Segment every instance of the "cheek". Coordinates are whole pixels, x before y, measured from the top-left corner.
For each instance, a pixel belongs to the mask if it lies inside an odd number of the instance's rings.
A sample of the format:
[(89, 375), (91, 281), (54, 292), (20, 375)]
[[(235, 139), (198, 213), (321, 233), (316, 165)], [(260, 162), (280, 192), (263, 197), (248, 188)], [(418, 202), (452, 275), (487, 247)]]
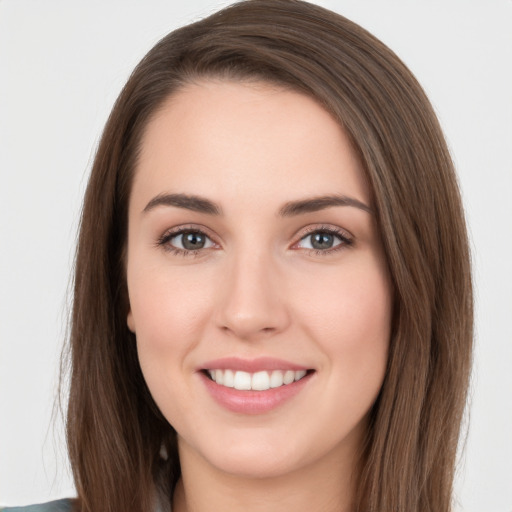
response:
[(391, 291), (386, 272), (382, 271), (376, 265), (355, 265), (344, 269), (337, 278), (333, 276), (329, 284), (329, 292), (323, 295), (323, 301), (318, 296), (318, 307), (310, 319), (311, 336), (319, 346), (324, 355), (324, 368), (327, 381), (323, 400), (318, 405), (318, 414), (332, 419), (325, 422), (325, 438), (339, 436), (340, 430), (346, 434), (364, 429), (364, 420), (380, 392), (386, 371), (391, 324), (392, 304)]
[(207, 286), (208, 280), (198, 272), (182, 268), (177, 271), (164, 267), (147, 267), (134, 260), (132, 273), (128, 268), (128, 285), (131, 311), (141, 366), (146, 375), (149, 369), (153, 372), (158, 368), (162, 371), (186, 364), (186, 354), (191, 351), (201, 338), (201, 334), (205, 326), (205, 318), (208, 318), (208, 310), (211, 306), (213, 291)]
[(325, 364), (340, 370), (336, 375), (351, 384), (357, 382), (363, 386), (380, 386), (386, 366), (391, 327), (392, 305), (392, 293), (387, 271), (381, 263), (372, 256), (355, 260), (324, 276), (316, 276), (317, 280), (308, 287), (310, 293), (298, 296), (297, 304), (301, 304), (298, 316), (302, 321), (305, 329), (310, 330), (310, 336), (327, 356)]
[(193, 397), (181, 376), (185, 372), (190, 373), (192, 365), (188, 356), (200, 342), (211, 302), (209, 297), (212, 293), (205, 285), (205, 277), (199, 273), (182, 269), (178, 272), (164, 265), (152, 267), (132, 257), (133, 266), (128, 268), (128, 285), (130, 304), (136, 338), (139, 361), (143, 375), (154, 399), (165, 417), (179, 423), (179, 419)]

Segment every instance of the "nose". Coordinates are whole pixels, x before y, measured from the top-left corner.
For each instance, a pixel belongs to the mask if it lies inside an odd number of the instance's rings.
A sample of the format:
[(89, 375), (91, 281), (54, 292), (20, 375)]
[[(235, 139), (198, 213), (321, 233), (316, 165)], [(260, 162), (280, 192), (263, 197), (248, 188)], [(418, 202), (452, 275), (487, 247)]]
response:
[(223, 281), (218, 303), (217, 324), (224, 331), (246, 341), (261, 339), (283, 331), (288, 327), (290, 320), (285, 282), (283, 276), (270, 256), (261, 253), (245, 256), (233, 257)]

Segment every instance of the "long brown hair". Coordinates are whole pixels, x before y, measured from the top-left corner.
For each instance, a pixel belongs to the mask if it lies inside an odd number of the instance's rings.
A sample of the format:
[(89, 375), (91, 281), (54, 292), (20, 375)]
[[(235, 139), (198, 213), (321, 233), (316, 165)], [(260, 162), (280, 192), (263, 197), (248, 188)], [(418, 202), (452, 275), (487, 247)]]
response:
[(70, 350), (71, 375), (67, 428), (68, 447), (81, 509), (85, 512), (145, 512), (153, 507), (156, 487), (168, 504), (180, 472), (175, 433), (156, 406), (146, 386), (138, 362), (135, 339), (126, 326), (127, 298), (124, 259), (130, 189), (145, 125), (169, 95), (190, 82), (210, 77), (233, 80), (263, 80), (307, 94), (329, 111), (348, 134), (364, 165), (395, 291), (394, 314), (387, 372), (380, 394), (370, 413), (370, 425), (358, 470), (354, 512), (447, 512), (450, 508), (457, 443), (469, 379), (472, 343), (472, 294), (469, 251), (462, 206), (452, 162), (434, 111), (416, 79), (392, 51), (361, 27), (333, 12), (298, 0), (246, 0), (165, 36), (143, 59), (132, 74), (114, 106), (100, 142), (85, 196), (76, 259)]

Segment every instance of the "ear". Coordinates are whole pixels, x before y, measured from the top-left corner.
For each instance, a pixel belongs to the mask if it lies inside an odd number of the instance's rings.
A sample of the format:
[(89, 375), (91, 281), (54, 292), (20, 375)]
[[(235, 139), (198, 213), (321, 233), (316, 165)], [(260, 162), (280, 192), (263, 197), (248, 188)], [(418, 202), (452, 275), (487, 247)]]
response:
[(135, 324), (132, 311), (131, 312), (131, 307), (127, 315), (127, 325), (130, 331), (135, 334)]

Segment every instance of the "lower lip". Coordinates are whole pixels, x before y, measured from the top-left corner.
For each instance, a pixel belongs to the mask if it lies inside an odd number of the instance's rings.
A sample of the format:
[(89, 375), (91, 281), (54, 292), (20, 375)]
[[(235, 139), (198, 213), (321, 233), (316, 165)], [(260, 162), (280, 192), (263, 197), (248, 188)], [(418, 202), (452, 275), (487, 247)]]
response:
[(309, 373), (301, 379), (290, 384), (262, 391), (254, 391), (252, 390), (244, 391), (220, 385), (200, 371), (200, 375), (207, 389), (216, 402), (231, 412), (246, 414), (261, 414), (272, 410), (280, 406), (298, 394), (306, 385), (309, 381), (313, 373)]

